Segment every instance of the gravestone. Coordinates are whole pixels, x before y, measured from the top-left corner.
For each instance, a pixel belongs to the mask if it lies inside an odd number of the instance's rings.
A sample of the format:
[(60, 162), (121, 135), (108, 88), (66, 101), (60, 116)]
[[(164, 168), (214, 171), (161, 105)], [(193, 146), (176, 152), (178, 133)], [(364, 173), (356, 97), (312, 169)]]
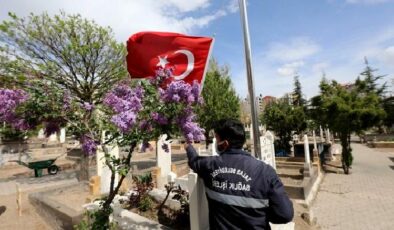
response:
[[(157, 142), (156, 153), (157, 159), (156, 166), (160, 168), (160, 176), (158, 179), (157, 184), (157, 188), (160, 189), (164, 189), (164, 185), (167, 184), (167, 177), (168, 175), (171, 171), (171, 163), (172, 165), (171, 158), (171, 141), (169, 140), (165, 140), (167, 139), (167, 135), (165, 134), (160, 136), (158, 141)], [(163, 145), (167, 145), (168, 147), (168, 152), (167, 152), (163, 149)]]
[(217, 156), (218, 154), (216, 150), (217, 141), (216, 138), (213, 138), (212, 142), (211, 149), (212, 156)]
[(209, 215), (208, 205), (205, 193), (205, 187), (203, 182), (201, 178), (200, 179), (196, 173), (192, 172), (188, 174), (188, 180), (187, 185), (189, 193), (189, 201), (190, 229), (193, 230), (209, 229), (209, 218), (208, 213)]
[(48, 139), (49, 142), (57, 142), (58, 140), (57, 133), (53, 133), (55, 134), (51, 134)]
[(323, 142), (324, 140), (323, 134), (323, 130), (321, 126), (320, 127), (320, 141)]
[(64, 128), (63, 127), (60, 131), (60, 143), (65, 143), (66, 141), (66, 129)]
[(269, 131), (267, 131), (264, 136), (260, 136), (261, 150), (261, 155), (262, 159), (261, 160), (267, 164), (272, 166), (275, 170), (276, 168), (275, 155), (274, 142), (274, 138), (273, 134)]
[(330, 136), (330, 132), (328, 128), (326, 130), (326, 143), (331, 143)]
[(308, 176), (308, 177), (312, 175), (312, 171), (310, 159), (309, 143), (307, 135), (304, 135), (304, 151), (305, 157), (304, 172), (304, 176)]
[[(97, 169), (97, 175), (100, 176), (100, 190), (101, 194), (105, 194), (110, 192), (110, 188), (111, 175), (112, 173), (110, 169), (105, 163), (105, 154), (101, 147), (99, 145), (98, 148), (96, 155)], [(109, 154), (115, 157), (115, 158), (119, 158), (119, 147), (117, 146), (107, 146)], [(116, 174), (115, 179), (114, 185), (115, 187), (118, 182), (118, 174)]]
[(315, 151), (316, 150), (317, 152), (317, 145), (315, 132), (313, 129), (313, 135), (314, 147), (313, 151)]
[(38, 133), (38, 134), (37, 138), (42, 139), (46, 138), (45, 137), (45, 134), (43, 129), (40, 129)]

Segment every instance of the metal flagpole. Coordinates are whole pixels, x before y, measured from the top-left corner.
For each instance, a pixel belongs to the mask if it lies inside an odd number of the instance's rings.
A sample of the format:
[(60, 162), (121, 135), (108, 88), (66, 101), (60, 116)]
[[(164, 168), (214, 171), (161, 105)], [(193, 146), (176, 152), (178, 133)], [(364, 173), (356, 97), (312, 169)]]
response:
[(252, 69), (251, 50), (249, 33), (247, 13), (246, 4), (246, 0), (239, 0), (240, 13), (243, 29), (244, 42), (245, 52), (246, 67), (247, 73), (248, 87), (250, 100), (253, 131), (253, 138), (254, 150), (256, 158), (261, 159), (261, 150), (258, 119), (255, 100), (254, 85), (253, 81)]

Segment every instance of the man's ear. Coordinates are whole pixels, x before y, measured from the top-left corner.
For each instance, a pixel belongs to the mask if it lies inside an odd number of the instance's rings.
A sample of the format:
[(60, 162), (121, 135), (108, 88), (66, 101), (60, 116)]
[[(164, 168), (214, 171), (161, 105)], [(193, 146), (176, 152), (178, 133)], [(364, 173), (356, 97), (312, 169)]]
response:
[(222, 145), (224, 150), (226, 150), (229, 146), (229, 142), (226, 140), (224, 140)]

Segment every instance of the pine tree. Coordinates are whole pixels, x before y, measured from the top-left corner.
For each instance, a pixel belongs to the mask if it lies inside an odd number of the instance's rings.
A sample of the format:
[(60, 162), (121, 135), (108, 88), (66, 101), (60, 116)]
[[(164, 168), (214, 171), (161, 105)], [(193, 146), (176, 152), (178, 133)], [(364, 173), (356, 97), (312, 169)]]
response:
[(294, 83), (293, 100), (293, 106), (304, 106), (305, 104), (305, 99), (303, 99), (302, 90), (301, 84), (299, 80), (299, 76), (297, 74), (294, 78)]
[(202, 91), (202, 96), (204, 100), (204, 104), (197, 108), (197, 114), (199, 123), (205, 130), (205, 134), (208, 146), (209, 135), (209, 131), (213, 129), (216, 122), (221, 119), (230, 118), (240, 119), (240, 100), (235, 91), (233, 87), (229, 74), (228, 66), (220, 67), (217, 62), (214, 60), (210, 62), (209, 70), (206, 75), (205, 80)]

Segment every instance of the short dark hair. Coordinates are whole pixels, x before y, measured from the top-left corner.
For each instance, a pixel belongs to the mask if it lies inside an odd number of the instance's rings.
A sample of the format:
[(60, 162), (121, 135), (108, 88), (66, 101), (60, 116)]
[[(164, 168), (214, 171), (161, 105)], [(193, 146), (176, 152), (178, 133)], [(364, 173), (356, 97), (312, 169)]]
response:
[(215, 133), (219, 136), (221, 140), (227, 140), (229, 143), (229, 147), (238, 149), (242, 148), (246, 140), (245, 130), (243, 125), (239, 120), (233, 119), (222, 119), (217, 122), (214, 129)]

